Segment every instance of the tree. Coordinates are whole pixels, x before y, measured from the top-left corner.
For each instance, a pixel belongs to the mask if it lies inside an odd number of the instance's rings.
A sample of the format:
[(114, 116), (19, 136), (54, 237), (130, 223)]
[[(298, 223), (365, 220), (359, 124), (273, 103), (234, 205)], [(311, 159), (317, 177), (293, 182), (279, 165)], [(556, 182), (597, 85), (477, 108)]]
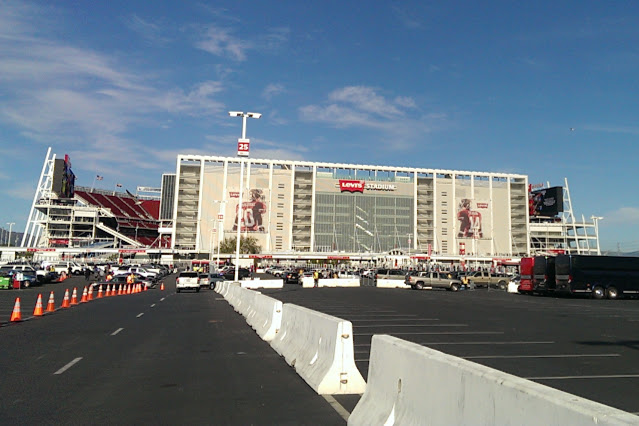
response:
[[(240, 239), (240, 253), (245, 254), (257, 254), (261, 252), (261, 247), (255, 237), (243, 237), (243, 235)], [(228, 254), (232, 254), (236, 252), (236, 244), (237, 240), (235, 236), (230, 238), (226, 238), (221, 242), (220, 247), (220, 253)]]

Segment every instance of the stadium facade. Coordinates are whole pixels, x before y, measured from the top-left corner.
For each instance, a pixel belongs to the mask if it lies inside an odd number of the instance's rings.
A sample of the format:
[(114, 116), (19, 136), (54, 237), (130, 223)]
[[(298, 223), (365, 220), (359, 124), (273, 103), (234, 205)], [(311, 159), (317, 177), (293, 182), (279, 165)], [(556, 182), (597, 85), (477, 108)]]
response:
[[(188, 155), (179, 155), (177, 160), (172, 231), (172, 248), (178, 250), (208, 251), (218, 246), (218, 240), (236, 235), (238, 219), (241, 233), (256, 238), (265, 253), (343, 253), (352, 254), (385, 253), (399, 250), (408, 254), (494, 257), (498, 256), (519, 257), (529, 254), (530, 238), (528, 227), (528, 181), (526, 175), (419, 168), (398, 167)], [(240, 175), (243, 175), (243, 199), (239, 209)]]
[[(77, 253), (141, 253), (167, 260), (212, 258), (221, 240), (237, 236), (238, 215), (241, 234), (256, 238), (264, 258), (297, 260), (308, 259), (350, 259), (371, 260), (400, 255), (407, 261), (425, 259), (444, 260), (517, 261), (520, 257), (533, 254), (599, 254), (598, 217), (578, 220), (573, 216), (567, 179), (563, 186), (529, 185), (527, 175), (452, 170), (191, 155), (178, 155), (175, 173), (162, 174), (161, 188), (138, 187), (135, 193), (75, 186), (69, 158), (57, 159), (49, 147), (21, 244), (9, 256), (24, 250), (44, 251), (50, 256)], [(239, 209), (240, 174), (242, 178), (242, 203)]]

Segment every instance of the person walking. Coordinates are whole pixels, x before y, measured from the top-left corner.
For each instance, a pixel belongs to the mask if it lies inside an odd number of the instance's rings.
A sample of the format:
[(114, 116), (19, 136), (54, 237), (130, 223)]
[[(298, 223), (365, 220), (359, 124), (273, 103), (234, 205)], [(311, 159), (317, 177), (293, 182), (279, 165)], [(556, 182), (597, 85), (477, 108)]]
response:
[(315, 285), (313, 286), (317, 288), (319, 285), (319, 273), (316, 269), (313, 273), (314, 284)]
[(90, 268), (86, 267), (85, 267), (84, 271), (85, 281), (89, 281), (90, 280), (91, 272)]

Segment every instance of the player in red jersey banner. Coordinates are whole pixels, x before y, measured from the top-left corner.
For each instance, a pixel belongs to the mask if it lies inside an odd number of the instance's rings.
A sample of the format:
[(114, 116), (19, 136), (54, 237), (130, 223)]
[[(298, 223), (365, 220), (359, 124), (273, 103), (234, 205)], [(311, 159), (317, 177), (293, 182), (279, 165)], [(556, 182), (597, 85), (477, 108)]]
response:
[(459, 204), (459, 209), (457, 214), (457, 218), (459, 222), (459, 231), (457, 235), (458, 238), (483, 238), (482, 223), (482, 216), (480, 212), (471, 209), (472, 200), (463, 198)]
[[(251, 201), (242, 203), (242, 215), (240, 232), (265, 232), (265, 227), (263, 223), (263, 217), (266, 212), (266, 205), (263, 200), (263, 191), (260, 189), (251, 189), (250, 191)], [(237, 231), (238, 213), (238, 206), (236, 206), (236, 215), (233, 227), (233, 231)]]

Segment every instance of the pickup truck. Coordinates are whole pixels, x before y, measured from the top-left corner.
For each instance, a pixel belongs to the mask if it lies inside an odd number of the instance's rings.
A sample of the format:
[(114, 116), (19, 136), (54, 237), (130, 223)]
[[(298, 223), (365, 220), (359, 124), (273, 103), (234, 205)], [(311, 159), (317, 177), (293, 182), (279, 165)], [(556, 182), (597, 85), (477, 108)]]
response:
[(452, 278), (448, 278), (447, 273), (443, 272), (429, 272), (423, 271), (410, 274), (406, 278), (405, 283), (411, 286), (411, 288), (420, 290), (426, 288), (443, 288), (452, 291), (459, 291), (463, 285), (459, 279)]
[(466, 275), (462, 280), (467, 284), (472, 287), (473, 285), (476, 287), (489, 287), (498, 288), (502, 290), (507, 290), (509, 279), (507, 276), (499, 274), (482, 271), (475, 271)]
[(183, 289), (192, 289), (199, 293), (200, 290), (199, 273), (194, 271), (185, 271), (180, 273), (176, 279), (176, 292), (179, 293)]

